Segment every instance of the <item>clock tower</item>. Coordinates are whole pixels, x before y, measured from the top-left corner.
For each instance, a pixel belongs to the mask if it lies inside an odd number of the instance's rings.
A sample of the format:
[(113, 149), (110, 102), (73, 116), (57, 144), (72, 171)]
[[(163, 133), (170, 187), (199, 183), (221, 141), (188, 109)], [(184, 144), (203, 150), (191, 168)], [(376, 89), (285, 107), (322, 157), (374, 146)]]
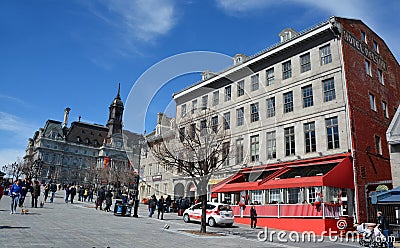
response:
[(108, 127), (108, 133), (107, 138), (111, 138), (112, 135), (117, 134), (122, 134), (122, 120), (123, 112), (124, 108), (123, 103), (120, 97), (120, 83), (118, 86), (118, 91), (117, 95), (112, 102), (109, 108), (109, 118), (106, 126)]

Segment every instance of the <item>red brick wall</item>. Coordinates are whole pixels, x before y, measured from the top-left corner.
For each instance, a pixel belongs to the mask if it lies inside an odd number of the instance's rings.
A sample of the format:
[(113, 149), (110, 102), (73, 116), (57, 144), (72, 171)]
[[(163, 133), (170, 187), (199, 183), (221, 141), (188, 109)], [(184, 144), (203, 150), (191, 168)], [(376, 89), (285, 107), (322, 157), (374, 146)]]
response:
[[(366, 33), (368, 47), (374, 51), (373, 41), (378, 42), (379, 53), (383, 58), (387, 65), (387, 71), (383, 70), (384, 78), (384, 85), (381, 85), (378, 80), (378, 66), (374, 62), (370, 60), (372, 76), (367, 75), (365, 63), (366, 57), (342, 39), (342, 47), (349, 107), (352, 143), (353, 149), (354, 161), (356, 168), (358, 196), (356, 200), (358, 204), (358, 213), (359, 221), (367, 221), (366, 185), (381, 181), (391, 180), (391, 174), (388, 145), (386, 139), (386, 132), (392, 118), (400, 102), (400, 69), (398, 63), (382, 39), (360, 21), (357, 21), (339, 18), (338, 20), (344, 29), (361, 41), (361, 30)], [(381, 138), (382, 150), (382, 155), (377, 154), (375, 143), (375, 134)], [(370, 93), (375, 96), (376, 107), (377, 111), (373, 111), (370, 107), (369, 96)], [(388, 108), (389, 118), (385, 118), (382, 108), (382, 101), (386, 101)]]

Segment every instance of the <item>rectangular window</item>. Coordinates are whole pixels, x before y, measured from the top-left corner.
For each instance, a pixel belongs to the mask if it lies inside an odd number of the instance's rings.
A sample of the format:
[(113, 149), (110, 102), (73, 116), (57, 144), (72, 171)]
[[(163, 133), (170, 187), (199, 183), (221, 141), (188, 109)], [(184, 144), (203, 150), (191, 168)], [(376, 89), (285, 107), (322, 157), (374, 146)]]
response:
[(320, 61), (321, 65), (323, 65), (328, 64), (332, 62), (332, 57), (330, 47), (330, 45), (327, 45), (320, 48)]
[(183, 118), (186, 114), (186, 104), (182, 104), (184, 105), (181, 105), (181, 118)]
[(251, 90), (254, 91), (259, 89), (259, 74), (254, 74), (256, 75), (251, 76)]
[(259, 104), (257, 103), (255, 103), (250, 105), (251, 113), (251, 122), (254, 122), (259, 120)]
[(365, 60), (365, 66), (367, 75), (371, 76), (371, 64), (369, 60)]
[(316, 151), (316, 140), (315, 127), (315, 123), (313, 122), (309, 123), (304, 124), (304, 128), (305, 144), (305, 152), (307, 153)]
[(379, 47), (377, 42), (375, 41), (373, 41), (374, 51), (377, 53), (379, 53)]
[(336, 117), (332, 117), (334, 118), (330, 118), (326, 119), (327, 138), (328, 144), (328, 149), (334, 149), (339, 148), (339, 137), (338, 122), (338, 118)]
[(300, 56), (300, 61), (301, 73), (311, 70), (311, 66), (310, 53), (305, 54)]
[(303, 108), (305, 108), (313, 106), (313, 96), (312, 85), (310, 85), (302, 88), (303, 100)]
[(244, 154), (243, 139), (241, 138), (242, 139), (237, 139), (236, 142), (236, 147), (235, 145), (236, 153), (236, 164), (239, 164), (243, 162), (244, 158)]
[(238, 108), (236, 111), (237, 121), (237, 126), (242, 126), (244, 123), (244, 107), (240, 107), (242, 108)]
[(222, 145), (222, 158), (224, 162), (223, 162), (225, 166), (229, 166), (229, 160), (230, 146), (230, 142), (224, 142)]
[(299, 202), (300, 200), (300, 188), (288, 188), (288, 203), (291, 204), (296, 204), (301, 202)]
[(369, 96), (370, 103), (370, 107), (373, 111), (377, 111), (376, 110), (375, 96), (374, 95), (370, 93)]
[(251, 162), (254, 162), (259, 161), (259, 135), (255, 135), (250, 137), (250, 148)]
[(197, 108), (197, 100), (193, 100), (192, 103), (192, 108), (191, 113), (194, 114), (196, 112)]
[(328, 102), (333, 100), (336, 99), (335, 88), (334, 82), (333, 78), (330, 79), (322, 81), (323, 85), (324, 97), (324, 102)]
[(375, 135), (375, 142), (376, 152), (378, 155), (382, 155), (381, 139), (379, 136)]
[(267, 99), (267, 118), (274, 117), (275, 115), (275, 97), (272, 97)]
[(285, 144), (285, 154), (286, 156), (295, 155), (295, 138), (294, 127), (284, 128)]
[(185, 139), (185, 127), (183, 127), (179, 129), (179, 138), (182, 143)]
[(216, 133), (218, 132), (218, 116), (215, 116), (211, 118), (211, 123), (213, 132)]
[(213, 106), (215, 106), (219, 104), (219, 91), (215, 91), (214, 93), (213, 91)]
[(227, 86), (226, 88), (225, 86), (225, 101), (230, 101), (231, 99), (231, 86)]
[(208, 105), (208, 95), (206, 95), (202, 97), (202, 110), (203, 110), (207, 109)]
[(387, 104), (385, 101), (382, 101), (382, 108), (384, 115), (385, 118), (389, 118)]
[(270, 132), (267, 132), (267, 139), (266, 143), (267, 149), (267, 158), (270, 159), (276, 158), (276, 132), (274, 131)]
[(242, 80), (238, 82), (237, 85), (237, 96), (239, 97), (243, 95), (244, 95), (244, 85), (245, 81), (243, 80)]
[(266, 85), (268, 86), (273, 84), (274, 82), (274, 68), (269, 68), (271, 69), (266, 70)]
[(321, 187), (309, 187), (308, 190), (308, 202), (310, 203), (314, 203), (316, 199), (317, 193), (320, 193), (321, 191)]
[(361, 40), (365, 43), (367, 43), (366, 34), (364, 31), (361, 31)]
[(380, 69), (378, 69), (378, 79), (380, 84), (384, 85), (383, 71)]
[(292, 75), (291, 65), (291, 61), (288, 61), (282, 64), (282, 74), (283, 72), (282, 77), (283, 79), (287, 79), (291, 77)]
[(226, 112), (228, 113), (224, 113), (224, 129), (226, 130), (230, 129), (230, 112)]
[(283, 95), (284, 97), (284, 113), (292, 112), (293, 110), (293, 92), (288, 92)]
[(192, 139), (194, 139), (196, 135), (196, 123), (193, 123), (189, 126), (191, 127), (190, 134)]
[(277, 204), (281, 202), (281, 194), (280, 189), (270, 189), (269, 192), (269, 202), (272, 204)]
[(206, 134), (207, 127), (207, 123), (206, 120), (202, 120), (200, 123), (200, 134), (202, 135)]
[(263, 190), (252, 190), (250, 195), (250, 202), (256, 204), (256, 203), (261, 204), (263, 203)]

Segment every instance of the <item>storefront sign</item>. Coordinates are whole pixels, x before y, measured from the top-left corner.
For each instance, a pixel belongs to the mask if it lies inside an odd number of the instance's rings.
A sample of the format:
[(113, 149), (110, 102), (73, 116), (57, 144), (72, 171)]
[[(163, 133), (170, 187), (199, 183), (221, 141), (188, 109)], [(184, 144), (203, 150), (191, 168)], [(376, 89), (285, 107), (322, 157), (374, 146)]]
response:
[(372, 61), (385, 71), (387, 71), (387, 63), (383, 60), (382, 56), (377, 53), (369, 48), (365, 43), (359, 40), (343, 28), (343, 40), (345, 41), (358, 51), (368, 59)]

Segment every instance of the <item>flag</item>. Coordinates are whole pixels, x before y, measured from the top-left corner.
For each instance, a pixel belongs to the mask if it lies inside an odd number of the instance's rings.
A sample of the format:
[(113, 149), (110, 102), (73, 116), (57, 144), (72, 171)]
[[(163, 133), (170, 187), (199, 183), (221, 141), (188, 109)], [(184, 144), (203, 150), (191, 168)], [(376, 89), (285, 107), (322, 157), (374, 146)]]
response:
[(104, 157), (104, 167), (108, 167), (110, 158), (108, 157)]

